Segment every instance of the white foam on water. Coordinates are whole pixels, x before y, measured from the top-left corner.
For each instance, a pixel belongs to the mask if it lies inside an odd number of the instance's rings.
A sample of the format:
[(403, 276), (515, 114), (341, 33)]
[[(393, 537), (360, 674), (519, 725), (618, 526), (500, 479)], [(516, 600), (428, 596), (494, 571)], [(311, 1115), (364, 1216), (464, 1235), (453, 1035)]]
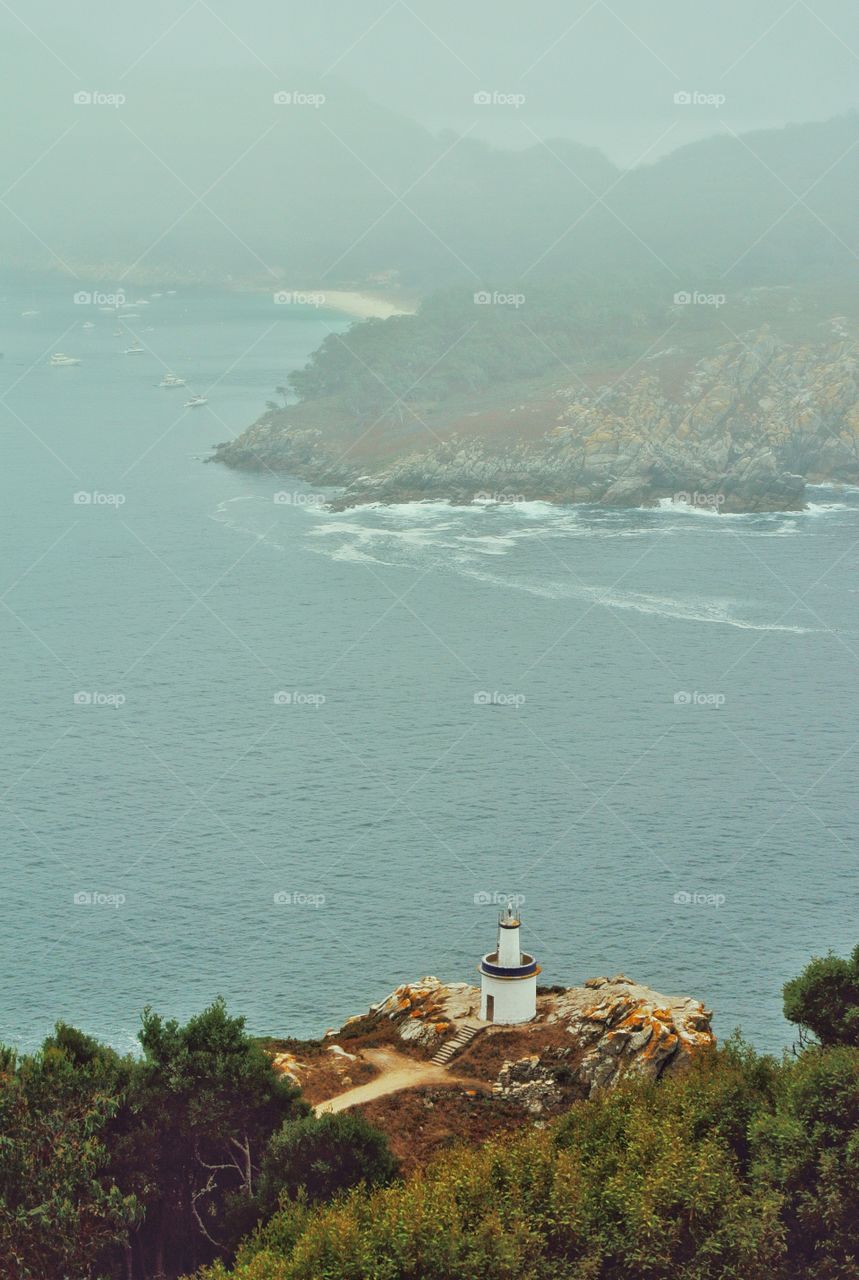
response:
[(799, 635), (823, 633), (827, 628), (809, 628), (777, 622), (761, 622), (741, 617), (729, 607), (733, 602), (690, 597), (686, 599), (635, 592), (626, 592), (561, 582), (539, 584), (512, 579), (465, 566), (462, 570), (464, 576), (550, 599), (574, 598), (609, 607), (678, 620), (730, 626), (740, 629), (764, 632), (780, 632)]
[(827, 514), (838, 511), (851, 510), (857, 510), (851, 504), (840, 502), (831, 502), (829, 503), (808, 503), (806, 509), (800, 514), (813, 517)]

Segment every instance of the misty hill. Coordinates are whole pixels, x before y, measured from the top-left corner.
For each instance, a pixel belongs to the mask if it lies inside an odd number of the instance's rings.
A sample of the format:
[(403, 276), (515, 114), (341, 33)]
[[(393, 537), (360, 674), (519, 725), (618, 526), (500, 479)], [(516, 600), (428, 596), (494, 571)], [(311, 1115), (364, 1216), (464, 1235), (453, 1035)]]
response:
[[(2, 144), (3, 169), (13, 183), (0, 214), (0, 234), (5, 264), (112, 264), (107, 269), (142, 274), (157, 269), (214, 281), (233, 279), (269, 288), (277, 277), (301, 284), (354, 284), (389, 272), (422, 291), (448, 283), (547, 279), (579, 270), (622, 272), (661, 271), (674, 288), (693, 287), (702, 274), (739, 282), (809, 278), (855, 268), (859, 234), (850, 216), (859, 190), (859, 118), (852, 116), (734, 138), (727, 134), (687, 146), (657, 163), (624, 173), (595, 149), (564, 140), (537, 140), (523, 150), (501, 151), (471, 137), (432, 133), (330, 77), (321, 86), (293, 68), (276, 77), (240, 71), (198, 71), (158, 79), (143, 64), (112, 84), (82, 84), (59, 69), (40, 78), (50, 88), (34, 91), (30, 51), (18, 60), (13, 39), (6, 91), (21, 107)], [(124, 103), (73, 102), (79, 92), (124, 96)]]

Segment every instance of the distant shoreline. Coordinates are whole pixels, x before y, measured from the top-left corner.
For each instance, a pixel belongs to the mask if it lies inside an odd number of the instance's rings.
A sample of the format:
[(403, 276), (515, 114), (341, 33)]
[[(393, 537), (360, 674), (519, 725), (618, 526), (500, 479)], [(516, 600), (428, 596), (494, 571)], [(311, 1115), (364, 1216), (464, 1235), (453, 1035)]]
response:
[(275, 276), (266, 286), (259, 280), (212, 279), (163, 267), (137, 270), (133, 275), (126, 275), (122, 264), (96, 263), (76, 263), (72, 269), (51, 265), (13, 264), (6, 266), (28, 276), (65, 276), (79, 282), (103, 282), (140, 291), (155, 288), (212, 289), (241, 294), (254, 293), (281, 294), (293, 297), (297, 303), (333, 310), (357, 319), (385, 319), (398, 315), (414, 315), (418, 309), (419, 299), (417, 292), (401, 298), (397, 290), (345, 289), (320, 286), (292, 286), (281, 283)]

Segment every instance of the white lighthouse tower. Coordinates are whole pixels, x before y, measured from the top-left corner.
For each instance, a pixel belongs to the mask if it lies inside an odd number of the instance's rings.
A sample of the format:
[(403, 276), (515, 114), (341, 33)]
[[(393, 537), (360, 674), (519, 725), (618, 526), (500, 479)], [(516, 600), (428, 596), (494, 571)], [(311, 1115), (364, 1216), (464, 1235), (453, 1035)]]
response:
[(518, 913), (509, 902), (499, 918), (497, 950), (484, 956), (479, 966), (481, 977), (481, 999), (480, 1016), (483, 1021), (510, 1024), (530, 1021), (536, 1014), (537, 976), (542, 971), (533, 956), (521, 951), (519, 934), (521, 923)]

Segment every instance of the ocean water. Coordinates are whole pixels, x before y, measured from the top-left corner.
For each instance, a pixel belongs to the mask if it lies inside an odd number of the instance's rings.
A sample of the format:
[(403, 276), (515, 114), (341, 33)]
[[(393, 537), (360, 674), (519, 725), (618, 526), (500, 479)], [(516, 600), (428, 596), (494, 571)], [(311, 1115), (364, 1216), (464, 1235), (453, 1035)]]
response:
[[(780, 987), (816, 952), (845, 952), (857, 942), (857, 683), (859, 679), (859, 491), (815, 489), (806, 513), (719, 517), (693, 505), (631, 512), (486, 502), (464, 509), (433, 503), (332, 514), (303, 482), (202, 464), (212, 444), (239, 431), (342, 317), (256, 298), (164, 292), (128, 322), (148, 350), (123, 357), (112, 318), (56, 282), (29, 292), (10, 287), (0, 305), (3, 454), (3, 673), (0, 1039), (33, 1048), (61, 1017), (123, 1048), (131, 1048), (144, 1005), (184, 1019), (221, 993), (255, 1032), (316, 1036), (412, 977), (474, 980), (477, 960), (493, 944), (498, 901), (520, 894), (526, 942), (551, 984), (622, 972), (665, 992), (692, 994), (712, 1007), (720, 1036), (739, 1026), (757, 1047), (778, 1051), (793, 1038), (780, 1013)], [(206, 408), (183, 411), (185, 392), (155, 386), (168, 367), (210, 398)], [(76, 368), (47, 367), (58, 348), (82, 359)]]

